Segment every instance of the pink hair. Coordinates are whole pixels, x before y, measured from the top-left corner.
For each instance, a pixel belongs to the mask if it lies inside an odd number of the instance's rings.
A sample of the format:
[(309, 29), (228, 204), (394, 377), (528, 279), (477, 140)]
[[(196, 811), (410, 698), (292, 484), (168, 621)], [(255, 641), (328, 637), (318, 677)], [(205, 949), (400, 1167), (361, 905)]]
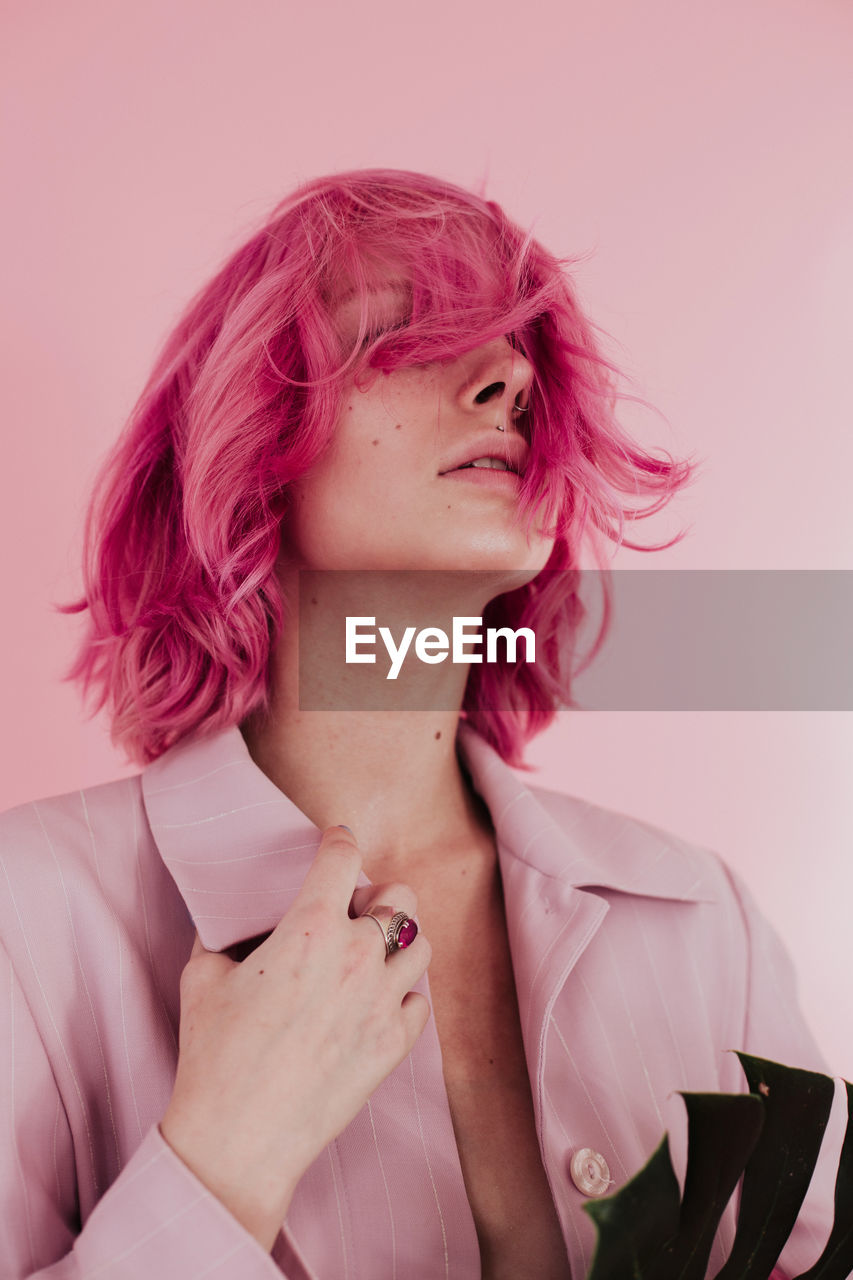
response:
[[(584, 534), (648, 551), (624, 539), (624, 523), (657, 512), (692, 474), (692, 463), (646, 454), (615, 422), (614, 366), (600, 353), (593, 324), (581, 313), (565, 268), (577, 259), (560, 262), (510, 220), (496, 204), (435, 178), (400, 171), (363, 170), (312, 181), (281, 203), (258, 231), (196, 296), (167, 340), (129, 422), (98, 477), (85, 528), (84, 598), (62, 608), (67, 612), (89, 611), (87, 634), (68, 676), (97, 694), (93, 713), (109, 705), (113, 739), (137, 762), (149, 763), (186, 735), (232, 725), (268, 706), (269, 656), (286, 620), (275, 565), (289, 485), (312, 465), (332, 439), (344, 379), (362, 366), (383, 370), (450, 357), (507, 333), (536, 371), (526, 420), (532, 449), (522, 491), (523, 511), (545, 520), (557, 538), (547, 569), (532, 583), (490, 603), (483, 625), (533, 626), (537, 636), (537, 664), (473, 667), (462, 712), (510, 763), (520, 764), (525, 743), (571, 701), (570, 659), (583, 609), (577, 593), (576, 553)], [(374, 291), (390, 270), (409, 290), (406, 323), (387, 329), (376, 311)], [(329, 309), (345, 288), (361, 298), (361, 328), (352, 351), (343, 351)], [(609, 599), (605, 589), (605, 616), (593, 653), (606, 631)], [(629, 509), (625, 496), (650, 505)]]

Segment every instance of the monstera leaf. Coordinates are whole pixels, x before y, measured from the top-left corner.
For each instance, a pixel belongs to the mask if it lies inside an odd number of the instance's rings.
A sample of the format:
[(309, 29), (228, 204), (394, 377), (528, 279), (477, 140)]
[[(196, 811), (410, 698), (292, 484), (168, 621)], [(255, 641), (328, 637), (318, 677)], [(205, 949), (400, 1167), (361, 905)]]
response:
[[(730, 1255), (714, 1280), (768, 1280), (796, 1221), (815, 1166), (832, 1105), (834, 1085), (830, 1077), (738, 1053), (751, 1092), (739, 1095), (683, 1093), (688, 1119), (688, 1149), (684, 1191), (681, 1195), (670, 1157), (666, 1135), (644, 1168), (615, 1195), (584, 1205), (598, 1229), (597, 1247), (587, 1280), (706, 1280), (710, 1251), (719, 1222), (739, 1180), (743, 1177), (735, 1237)], [(834, 1227), (820, 1259), (799, 1280), (848, 1280), (853, 1273), (853, 1086), (847, 1084), (848, 1124), (836, 1181)]]

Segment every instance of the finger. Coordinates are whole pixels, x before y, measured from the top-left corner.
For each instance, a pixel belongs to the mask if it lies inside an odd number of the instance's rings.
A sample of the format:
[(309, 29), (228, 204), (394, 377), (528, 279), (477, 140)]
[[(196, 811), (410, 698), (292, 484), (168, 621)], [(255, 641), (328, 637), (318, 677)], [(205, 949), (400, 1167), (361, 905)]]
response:
[(202, 955), (208, 958), (209, 965), (216, 961), (220, 962), (220, 967), (232, 967), (234, 963), (226, 952), (218, 952), (207, 949), (201, 941), (197, 931), (189, 959), (190, 960)]
[[(385, 945), (385, 959), (399, 950), (406, 950), (414, 940), (412, 936), (412, 925), (416, 938), (418, 930), (417, 922), (413, 917), (417, 899), (413, 891), (403, 884), (369, 886), (372, 894), (359, 918), (353, 921), (353, 927), (361, 930), (365, 938), (375, 926), (378, 930), (380, 943)], [(395, 917), (402, 928), (395, 929), (395, 936), (401, 938), (397, 946), (389, 950), (387, 936), (390, 926)]]
[(401, 999), (424, 976), (432, 956), (432, 947), (424, 935), (419, 933), (408, 946), (400, 947), (389, 953), (387, 947), (386, 934), (387, 919), (381, 919), (376, 916), (363, 916), (353, 923), (353, 927), (361, 930), (365, 940), (365, 946), (374, 952), (377, 964), (386, 970), (386, 982), (391, 992)]
[(403, 1020), (407, 1036), (410, 1051), (425, 1028), (429, 1019), (431, 1011), (429, 1003), (423, 994), (416, 992), (409, 992), (403, 999), (401, 1007), (401, 1016)]
[(356, 889), (353, 894), (350, 911), (353, 917), (365, 915), (368, 911), (380, 914), (379, 907), (385, 908), (389, 917), (397, 912), (402, 911), (413, 918), (417, 911), (417, 895), (411, 887), (401, 882), (394, 882), (385, 884), (364, 886)]
[(386, 936), (387, 921), (392, 917), (382, 916), (378, 915), (362, 915), (354, 924), (355, 928), (361, 930), (368, 940), (367, 945), (375, 948), (376, 959), (384, 962), (388, 955)]
[(353, 894), (362, 865), (362, 858), (355, 838), (347, 828), (339, 826), (327, 828), (323, 833), (317, 852), (296, 899), (303, 905), (322, 903), (326, 907), (346, 913)]
[(218, 980), (222, 973), (234, 967), (234, 963), (225, 955), (205, 948), (196, 931), (190, 955), (182, 972), (181, 981), (182, 1003), (190, 991), (200, 984)]
[[(432, 956), (432, 948), (426, 936), (420, 933), (408, 947), (396, 951), (386, 958), (385, 964), (388, 986), (402, 999), (420, 980), (426, 972)], [(381, 939), (377, 937), (377, 943), (381, 943)]]

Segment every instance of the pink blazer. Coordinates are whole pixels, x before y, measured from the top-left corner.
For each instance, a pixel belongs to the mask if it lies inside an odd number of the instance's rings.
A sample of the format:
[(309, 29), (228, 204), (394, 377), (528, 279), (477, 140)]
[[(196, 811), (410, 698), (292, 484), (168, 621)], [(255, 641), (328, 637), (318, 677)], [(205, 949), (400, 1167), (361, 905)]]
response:
[[(172, 1152), (157, 1128), (171, 1094), (177, 1059), (179, 980), (197, 928), (207, 947), (218, 949), (271, 930), (290, 905), (318, 845), (318, 831), (253, 763), (237, 728), (182, 743), (136, 777), (19, 807), (0, 818), (0, 1019), (0, 1276), (85, 1280), (275, 1280), (472, 1280), (480, 1275), (478, 1245), (453, 1136), (435, 1027), (431, 1020), (410, 1057), (386, 1079), (360, 1114), (304, 1175), (272, 1254), (268, 1255)], [(530, 787), (464, 724), (459, 748), (496, 829), (523, 1035), (542, 1156), (576, 1280), (588, 1269), (595, 1238), (571, 1169), (574, 1153), (587, 1147), (605, 1159), (614, 1188), (636, 1173), (668, 1128), (680, 1172), (685, 1127), (678, 1090), (743, 1090), (735, 1047), (800, 1066), (824, 1068), (796, 1005), (789, 961), (742, 886), (715, 855), (635, 819), (575, 798)], [(785, 1272), (793, 1276), (816, 1257), (831, 1221), (833, 1165), (826, 1160), (824, 1183), (813, 1182), (810, 1213), (785, 1254)], [(717, 1270), (731, 1239), (731, 1214), (713, 1258)]]

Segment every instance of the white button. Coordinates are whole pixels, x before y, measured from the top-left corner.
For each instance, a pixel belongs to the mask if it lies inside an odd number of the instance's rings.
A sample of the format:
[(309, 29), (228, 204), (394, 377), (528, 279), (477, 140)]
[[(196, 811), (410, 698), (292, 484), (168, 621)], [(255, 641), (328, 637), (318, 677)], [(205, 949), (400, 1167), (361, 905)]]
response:
[(611, 1181), (609, 1167), (601, 1154), (589, 1148), (582, 1148), (573, 1153), (570, 1163), (570, 1175), (577, 1189), (585, 1196), (596, 1197), (606, 1194), (611, 1186)]

